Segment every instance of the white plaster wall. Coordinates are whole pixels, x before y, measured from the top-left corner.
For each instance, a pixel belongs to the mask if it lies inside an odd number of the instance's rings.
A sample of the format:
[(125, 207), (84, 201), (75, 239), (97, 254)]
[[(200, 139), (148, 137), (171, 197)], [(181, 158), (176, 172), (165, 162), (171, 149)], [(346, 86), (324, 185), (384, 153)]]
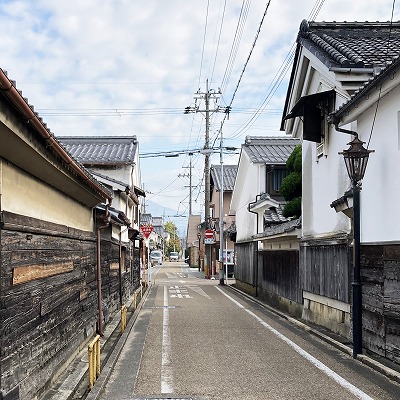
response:
[(316, 154), (316, 144), (313, 142), (303, 141), (303, 211), (302, 222), (303, 236), (321, 237), (333, 235), (340, 232), (348, 232), (350, 229), (350, 220), (342, 213), (338, 213), (329, 205), (335, 200), (343, 196), (350, 185), (343, 158), (338, 153), (344, 149), (348, 148), (347, 144), (351, 136), (336, 132), (332, 127), (329, 134), (328, 154), (318, 158)]
[(260, 194), (264, 187), (261, 188), (264, 182), (260, 181), (262, 173), (263, 166), (259, 164), (255, 164), (251, 163), (246, 154), (243, 151), (240, 162), (242, 164), (239, 168), (234, 190), (236, 193), (232, 196), (236, 197), (231, 204), (231, 210), (235, 212), (235, 216), (237, 231), (237, 241), (249, 239), (256, 233), (256, 215), (248, 211), (248, 204), (255, 200), (257, 194)]
[(0, 206), (1, 210), (12, 212), (18, 214), (68, 226), (85, 231), (93, 231), (93, 225), (92, 210), (89, 208), (68, 197), (41, 181), (30, 176), (26, 173), (12, 166), (5, 161), (0, 159), (0, 186), (1, 202)]
[[(361, 200), (361, 242), (369, 242), (400, 241), (399, 219), (397, 215), (400, 202), (400, 187), (399, 183), (400, 169), (400, 140), (399, 136), (400, 88), (398, 87), (381, 98), (373, 130), (369, 148), (376, 151), (370, 155), (365, 175), (362, 183)], [(376, 106), (373, 106), (362, 114), (358, 120), (358, 130), (360, 139), (368, 143), (372, 127)]]
[[(352, 136), (337, 132), (333, 126), (329, 126), (327, 137), (325, 143), (324, 155), (317, 158), (316, 143), (302, 140), (302, 158), (303, 162), (302, 181), (303, 186), (302, 197), (302, 237), (328, 237), (341, 232), (348, 232), (351, 226), (350, 221), (343, 213), (338, 213), (329, 205), (335, 200), (341, 197), (350, 186), (343, 158), (338, 153), (344, 149), (348, 148), (347, 143), (351, 140)], [(308, 67), (312, 70), (307, 75), (308, 80), (303, 86), (308, 89), (303, 95), (329, 90), (335, 87), (332, 74), (320, 70), (314, 56), (309, 55), (311, 60)], [(293, 136), (302, 138), (303, 125), (300, 118), (297, 118), (298, 122), (294, 126)], [(336, 108), (344, 102), (345, 98), (338, 95), (336, 99)]]

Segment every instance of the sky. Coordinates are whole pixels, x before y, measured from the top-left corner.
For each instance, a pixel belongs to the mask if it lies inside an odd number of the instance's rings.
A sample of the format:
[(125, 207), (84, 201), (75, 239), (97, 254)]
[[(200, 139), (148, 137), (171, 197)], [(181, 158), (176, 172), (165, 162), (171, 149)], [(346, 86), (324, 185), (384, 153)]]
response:
[[(220, 164), (219, 150), (221, 130), (225, 146), (240, 148), (246, 136), (281, 136), (279, 129), (290, 74), (296, 37), (302, 20), (329, 21), (390, 21), (394, 9), (393, 20), (400, 20), (400, 6), (393, 0), (198, 0), (72, 0), (66, 1), (44, 0), (0, 0), (0, 68), (5, 70), (55, 136), (136, 136), (139, 142), (141, 178), (149, 209), (152, 202), (169, 210), (165, 217), (175, 222), (175, 215), (187, 215), (189, 207), (189, 173), (192, 172), (192, 214), (204, 214), (204, 156), (199, 152), (205, 145), (204, 93), (208, 90), (213, 94), (209, 129), (210, 145), (216, 151), (211, 156), (211, 164)], [(223, 164), (237, 164), (239, 151), (223, 153)], [(198, 106), (198, 112), (184, 114), (184, 108)], [(231, 105), (229, 118), (221, 111)]]

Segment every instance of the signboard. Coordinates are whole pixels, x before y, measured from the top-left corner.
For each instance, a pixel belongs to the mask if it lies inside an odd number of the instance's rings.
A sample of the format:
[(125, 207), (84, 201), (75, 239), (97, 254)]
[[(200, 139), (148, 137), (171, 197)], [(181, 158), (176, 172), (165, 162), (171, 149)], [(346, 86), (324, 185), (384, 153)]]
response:
[(214, 244), (215, 242), (214, 230), (210, 229), (206, 229), (208, 230), (205, 230), (204, 239), (204, 244), (208, 245), (210, 244)]
[(151, 225), (142, 225), (140, 228), (145, 239), (149, 239), (148, 238), (153, 230), (153, 226)]

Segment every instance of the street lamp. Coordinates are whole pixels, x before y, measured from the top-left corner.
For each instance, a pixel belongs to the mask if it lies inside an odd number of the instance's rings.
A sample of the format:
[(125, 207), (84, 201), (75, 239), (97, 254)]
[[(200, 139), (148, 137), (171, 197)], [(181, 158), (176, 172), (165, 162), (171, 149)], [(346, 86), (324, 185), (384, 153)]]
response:
[(354, 244), (353, 257), (353, 261), (354, 275), (352, 284), (353, 290), (352, 310), (353, 322), (353, 358), (362, 353), (362, 287), (360, 265), (360, 201), (361, 181), (364, 176), (369, 156), (374, 150), (368, 150), (363, 147), (363, 143), (356, 134), (354, 139), (348, 143), (349, 147), (338, 154), (343, 155), (346, 167), (349, 177), (352, 182), (353, 192), (353, 210), (354, 214), (353, 225)]

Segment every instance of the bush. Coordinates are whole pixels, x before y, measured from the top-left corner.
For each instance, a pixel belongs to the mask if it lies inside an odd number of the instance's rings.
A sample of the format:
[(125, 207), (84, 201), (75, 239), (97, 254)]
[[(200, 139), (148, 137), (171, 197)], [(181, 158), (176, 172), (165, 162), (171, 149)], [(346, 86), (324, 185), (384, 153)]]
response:
[(283, 210), (283, 214), (286, 218), (291, 217), (301, 217), (301, 206), (302, 184), (302, 149), (301, 145), (297, 145), (289, 157), (286, 163), (286, 167), (290, 173), (283, 181), (280, 188), (280, 192), (287, 202)]
[(289, 217), (293, 217), (297, 218), (301, 216), (301, 197), (298, 197), (290, 201), (284, 206), (283, 213), (284, 217), (289, 218)]

